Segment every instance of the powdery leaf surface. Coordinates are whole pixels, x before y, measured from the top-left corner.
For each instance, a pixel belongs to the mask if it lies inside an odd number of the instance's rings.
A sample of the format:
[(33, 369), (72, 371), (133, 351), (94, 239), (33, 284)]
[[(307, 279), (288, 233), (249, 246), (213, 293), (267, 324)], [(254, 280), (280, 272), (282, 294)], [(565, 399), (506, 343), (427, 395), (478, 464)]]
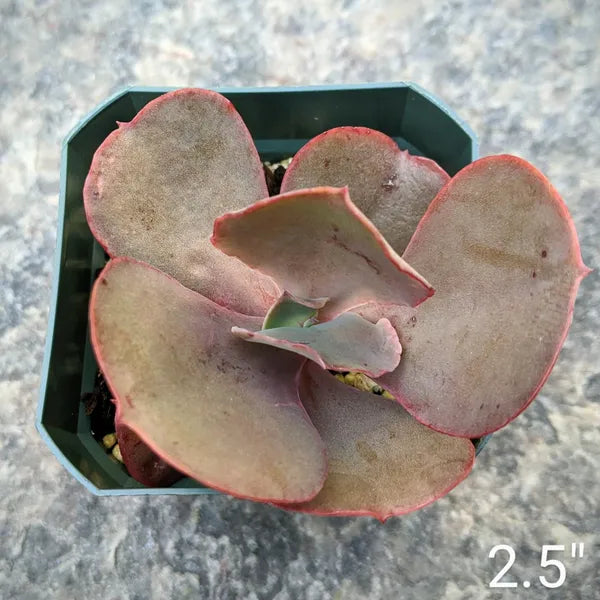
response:
[(431, 159), (413, 155), (401, 150), (393, 139), (378, 131), (363, 127), (338, 127), (325, 132), (309, 141), (294, 157), (282, 181), (281, 192), (320, 186), (349, 187), (349, 193), (355, 205), (369, 218), (396, 252), (402, 254), (429, 204), (449, 179), (448, 174)]
[(446, 494), (468, 475), (474, 462), (474, 446), (469, 440), (448, 436), (434, 431), (417, 422), (396, 402), (354, 389), (338, 380), (312, 363), (307, 363), (301, 378), (301, 399), (309, 415), (325, 442), (329, 461), (329, 472), (323, 488), (317, 496), (309, 502), (284, 507), (320, 515), (370, 515), (382, 520), (418, 509)]
[(280, 293), (269, 278), (259, 275), (237, 261), (228, 260), (211, 245), (209, 240), (214, 219), (225, 212), (242, 208), (268, 195), (261, 162), (247, 128), (231, 103), (221, 95), (207, 90), (183, 89), (163, 95), (146, 105), (130, 123), (121, 123), (116, 131), (112, 132), (96, 152), (84, 188), (84, 203), (89, 224), (95, 236), (111, 256), (128, 256), (147, 262), (173, 276), (186, 286), (221, 304), (246, 314), (263, 315)]
[(458, 173), (432, 203), (405, 252), (405, 258), (429, 278), (436, 289), (436, 295), (413, 312), (404, 309), (376, 310), (370, 316), (371, 320), (386, 315), (397, 329), (404, 352), (402, 361), (397, 369), (378, 380), (420, 421), (438, 430), (455, 435), (476, 438), (498, 429), (513, 419), (529, 405), (547, 378), (555, 362), (570, 325), (576, 293), (581, 280), (589, 271), (583, 264), (574, 225), (564, 203), (542, 174), (521, 158), (503, 155), (478, 160)]
[(274, 278), (279, 285), (294, 295), (307, 298), (328, 297), (329, 301), (319, 313), (320, 318), (331, 318), (350, 308), (372, 300), (385, 304), (419, 304), (433, 293), (432, 286), (393, 250), (373, 225), (353, 204), (346, 189), (330, 188), (316, 188), (292, 192), (263, 200), (246, 209), (224, 215), (216, 220), (212, 240), (215, 246), (225, 253)]
[(133, 430), (152, 450), (176, 469), (207, 485), (240, 497), (266, 501), (288, 502), (312, 498), (321, 487), (326, 473), (326, 464), (323, 444), (299, 402), (297, 390), (297, 374), (302, 361), (298, 356), (269, 347), (246, 343), (230, 333), (233, 325), (256, 329), (260, 328), (261, 318), (244, 316), (219, 306), (147, 265), (124, 258), (111, 260), (97, 280), (92, 293), (90, 310), (92, 342), (101, 369), (110, 388), (118, 400), (116, 422)]
[(232, 332), (242, 339), (288, 350), (309, 358), (323, 368), (338, 371), (362, 372), (372, 377), (377, 377), (396, 368), (400, 360), (402, 350), (395, 330), (387, 319), (380, 319), (375, 325), (355, 313), (344, 313), (335, 319), (309, 327), (281, 327), (254, 332), (243, 328), (233, 327)]

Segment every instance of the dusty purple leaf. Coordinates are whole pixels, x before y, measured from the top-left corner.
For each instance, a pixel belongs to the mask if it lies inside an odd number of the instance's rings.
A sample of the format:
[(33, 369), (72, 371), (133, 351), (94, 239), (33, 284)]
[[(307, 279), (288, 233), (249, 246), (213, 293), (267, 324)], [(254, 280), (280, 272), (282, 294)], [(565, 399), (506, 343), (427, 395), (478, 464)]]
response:
[(570, 325), (576, 293), (581, 280), (589, 271), (583, 264), (574, 225), (564, 203), (544, 176), (528, 163), (517, 157), (502, 155), (481, 159), (462, 170), (432, 203), (405, 252), (405, 258), (429, 278), (436, 288), (436, 295), (414, 311), (403, 309), (361, 310), (360, 314), (373, 320), (385, 314), (397, 329), (404, 351), (403, 360), (395, 371), (380, 378), (379, 383), (393, 394), (404, 407), (420, 421), (437, 430), (460, 436), (475, 438), (499, 429), (520, 414), (534, 398), (546, 380), (555, 362)]
[(330, 374), (308, 362), (302, 374), (300, 391), (303, 404), (326, 444), (329, 466), (328, 476), (320, 493), (308, 503), (288, 505), (283, 508), (323, 515), (354, 516), (367, 515), (383, 520), (391, 516), (404, 514), (427, 505), (447, 493), (465, 478), (471, 470), (474, 459), (474, 446), (469, 440), (452, 437), (434, 431), (417, 422), (397, 403), (372, 394), (356, 390), (338, 381)]
[(94, 235), (111, 256), (128, 256), (147, 262), (173, 276), (186, 286), (199, 292), (220, 304), (246, 314), (263, 315), (280, 293), (270, 278), (260, 275), (238, 262), (227, 259), (212, 246), (209, 240), (214, 219), (227, 211), (243, 208), (268, 195), (262, 166), (248, 130), (231, 103), (216, 92), (197, 89), (182, 89), (163, 95), (146, 105), (130, 123), (121, 123), (116, 131), (112, 132), (96, 152), (84, 188), (84, 201), (87, 218)]
[(396, 252), (402, 254), (426, 208), (450, 177), (432, 160), (400, 150), (394, 140), (379, 131), (363, 127), (338, 127), (325, 132), (309, 141), (294, 157), (282, 181), (281, 192), (320, 186), (349, 187), (349, 193), (355, 205), (369, 218)]
[(123, 461), (130, 475), (139, 482), (150, 487), (169, 487), (184, 476), (163, 460), (144, 443), (137, 434), (123, 424), (116, 424), (116, 434)]
[(257, 500), (287, 502), (313, 497), (321, 487), (326, 473), (326, 464), (323, 444), (299, 402), (297, 388), (297, 376), (302, 360), (298, 356), (261, 345), (248, 344), (232, 335), (230, 330), (233, 324), (257, 330), (262, 319), (242, 315), (221, 307), (150, 266), (125, 258), (111, 260), (97, 280), (92, 293), (90, 311), (92, 343), (101, 369), (117, 401), (117, 423), (133, 430), (149, 448), (177, 470), (207, 485), (236, 496)]
[(353, 204), (346, 189), (330, 188), (316, 188), (309, 190), (301, 190), (263, 200), (246, 209), (220, 216), (215, 222), (212, 243), (227, 255), (235, 256), (250, 266), (274, 278), (279, 285), (294, 295), (307, 298), (328, 297), (329, 301), (320, 312), (320, 318), (331, 318), (354, 306), (373, 300), (386, 304), (402, 304), (417, 305), (432, 294), (433, 290), (426, 280), (397, 255), (373, 225)]

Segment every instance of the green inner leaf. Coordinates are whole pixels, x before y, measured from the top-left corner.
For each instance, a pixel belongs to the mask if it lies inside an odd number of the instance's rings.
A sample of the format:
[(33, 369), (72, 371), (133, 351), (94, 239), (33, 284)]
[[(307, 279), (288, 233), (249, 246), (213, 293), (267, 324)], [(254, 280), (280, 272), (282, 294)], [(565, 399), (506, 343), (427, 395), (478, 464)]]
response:
[(397, 333), (387, 319), (383, 318), (374, 324), (353, 313), (345, 313), (332, 320), (307, 327), (279, 327), (256, 331), (234, 326), (231, 331), (237, 336), (247, 341), (268, 345), (294, 352), (313, 360), (324, 369), (365, 373), (372, 377), (376, 377), (395, 369), (400, 361), (401, 349)]
[(280, 298), (270, 309), (265, 317), (262, 328), (263, 330), (284, 327), (300, 327), (309, 326), (315, 322), (314, 319), (318, 314), (318, 310), (324, 306), (329, 298), (306, 299), (297, 297), (289, 293), (284, 291)]

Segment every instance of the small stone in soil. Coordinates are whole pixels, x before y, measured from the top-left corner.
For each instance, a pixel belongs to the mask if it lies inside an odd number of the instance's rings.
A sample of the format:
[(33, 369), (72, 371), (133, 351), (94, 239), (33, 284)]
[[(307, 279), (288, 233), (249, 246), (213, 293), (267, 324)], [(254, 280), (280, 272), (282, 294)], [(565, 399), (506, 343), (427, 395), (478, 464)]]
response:
[(342, 373), (330, 371), (338, 380), (346, 384), (362, 391), (370, 392), (388, 399), (393, 399), (393, 396), (386, 390), (385, 390), (369, 377), (362, 373), (354, 373), (352, 372)]
[(112, 456), (117, 460), (123, 464), (123, 460), (121, 452), (118, 444), (116, 444), (112, 449)]
[(108, 450), (110, 450), (116, 445), (117, 441), (116, 434), (114, 433), (110, 433), (105, 435), (102, 439), (102, 443), (104, 447)]

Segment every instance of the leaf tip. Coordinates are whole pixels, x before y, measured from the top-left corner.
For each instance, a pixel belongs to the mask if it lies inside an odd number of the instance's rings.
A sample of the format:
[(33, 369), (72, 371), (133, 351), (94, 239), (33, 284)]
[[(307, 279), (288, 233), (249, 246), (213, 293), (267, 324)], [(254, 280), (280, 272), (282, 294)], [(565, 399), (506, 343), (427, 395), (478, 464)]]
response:
[(237, 337), (238, 337), (244, 340), (249, 340), (253, 338), (254, 337), (254, 333), (246, 329), (238, 327), (239, 326), (232, 326), (231, 329), (231, 333)]

